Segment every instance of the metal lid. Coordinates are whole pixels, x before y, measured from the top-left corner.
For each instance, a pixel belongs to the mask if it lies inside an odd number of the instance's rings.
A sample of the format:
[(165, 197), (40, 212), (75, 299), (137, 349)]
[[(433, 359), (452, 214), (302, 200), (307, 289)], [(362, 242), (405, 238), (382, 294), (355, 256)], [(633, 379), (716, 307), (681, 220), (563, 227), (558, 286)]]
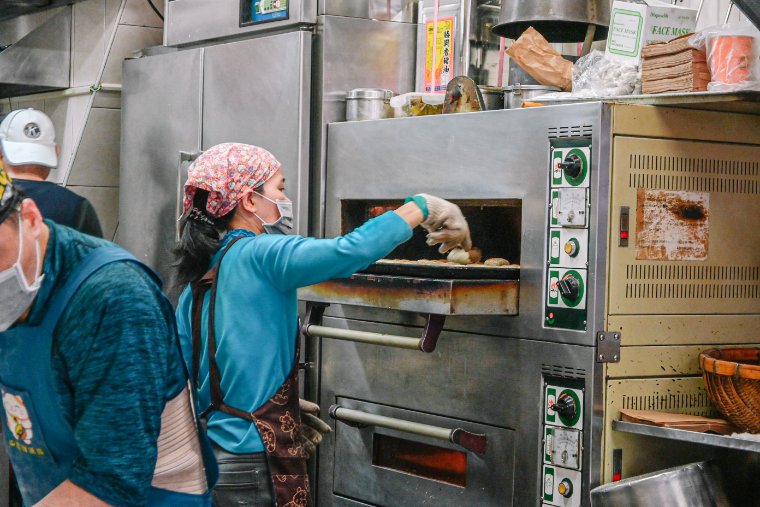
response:
[(544, 85), (527, 85), (515, 84), (517, 85), (507, 86), (503, 89), (508, 92), (524, 90), (538, 90), (557, 91), (561, 91), (560, 87)]
[(391, 90), (376, 88), (357, 88), (347, 92), (346, 97), (347, 100), (352, 99), (367, 99), (390, 100), (393, 96), (393, 91)]
[(504, 87), (491, 86), (483, 85), (478, 85), (479, 90), (480, 88), (481, 93), (488, 94), (497, 94), (501, 95), (505, 91)]

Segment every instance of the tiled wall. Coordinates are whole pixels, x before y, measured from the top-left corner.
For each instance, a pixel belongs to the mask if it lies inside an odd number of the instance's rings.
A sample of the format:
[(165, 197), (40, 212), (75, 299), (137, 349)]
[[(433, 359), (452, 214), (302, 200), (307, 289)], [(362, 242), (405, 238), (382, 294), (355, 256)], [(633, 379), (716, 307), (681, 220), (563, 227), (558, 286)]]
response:
[[(53, 120), (61, 150), (58, 168), (51, 172), (50, 179), (65, 185), (73, 191), (89, 199), (97, 210), (106, 238), (111, 239), (115, 236), (118, 222), (119, 194), (120, 96), (118, 92), (101, 92), (61, 98), (55, 94), (44, 94), (42, 100), (33, 96), (3, 100), (0, 104), (0, 114), (21, 107), (33, 107), (45, 111)], [(161, 44), (163, 35), (161, 20), (144, 0), (89, 0), (73, 5), (71, 87), (75, 88), (95, 86), (102, 71), (101, 84), (121, 84), (122, 61), (138, 50)], [(153, 0), (157, 8), (163, 10), (163, 0)], [(115, 35), (113, 29), (118, 17)]]

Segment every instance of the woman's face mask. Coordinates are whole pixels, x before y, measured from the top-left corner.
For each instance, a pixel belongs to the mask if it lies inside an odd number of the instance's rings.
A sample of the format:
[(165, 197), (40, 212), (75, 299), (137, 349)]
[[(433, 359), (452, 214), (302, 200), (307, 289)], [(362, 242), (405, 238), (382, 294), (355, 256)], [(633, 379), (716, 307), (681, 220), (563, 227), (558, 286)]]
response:
[(255, 215), (262, 223), (263, 228), (267, 233), (274, 234), (290, 234), (293, 229), (293, 208), (292, 201), (287, 199), (280, 199), (274, 200), (269, 198), (258, 192), (254, 191), (257, 195), (275, 204), (278, 210), (280, 216), (274, 223), (267, 223), (257, 215)]
[(17, 260), (11, 267), (0, 272), (0, 306), (4, 309), (0, 319), (0, 332), (4, 332), (19, 319), (24, 312), (30, 307), (40, 287), (43, 277), (39, 272), (41, 263), (39, 242), (36, 242), (36, 257), (35, 279), (32, 285), (28, 283), (21, 263), (23, 243), (22, 239), (23, 229), (20, 214), (19, 215), (19, 251)]

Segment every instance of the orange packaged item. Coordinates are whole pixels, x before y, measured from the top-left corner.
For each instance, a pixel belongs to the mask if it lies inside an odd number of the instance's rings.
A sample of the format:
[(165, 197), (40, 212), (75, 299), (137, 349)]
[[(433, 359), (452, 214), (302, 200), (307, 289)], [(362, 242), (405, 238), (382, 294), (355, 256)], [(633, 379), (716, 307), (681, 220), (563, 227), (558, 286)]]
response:
[(712, 61), (712, 81), (729, 84), (739, 84), (750, 80), (753, 55), (754, 37), (747, 35), (716, 35), (707, 39), (707, 52)]
[(708, 28), (703, 30), (689, 39), (689, 44), (694, 48), (705, 51), (708, 65), (711, 76), (711, 80), (707, 87), (709, 91), (718, 91), (727, 92), (745, 90), (760, 90), (760, 67), (758, 45), (758, 39), (752, 26), (736, 25), (725, 25)]

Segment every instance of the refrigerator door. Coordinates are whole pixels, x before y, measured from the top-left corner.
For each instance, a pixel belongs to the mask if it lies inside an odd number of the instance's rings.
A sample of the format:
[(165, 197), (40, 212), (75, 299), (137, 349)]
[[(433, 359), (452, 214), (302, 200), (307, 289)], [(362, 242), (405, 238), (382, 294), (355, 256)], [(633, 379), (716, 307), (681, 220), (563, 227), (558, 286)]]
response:
[(311, 54), (312, 34), (307, 31), (294, 31), (280, 34), (210, 47), (205, 50), (204, 63), (202, 149), (224, 142), (239, 142), (257, 145), (267, 149), (280, 161), (287, 181), (286, 192), (294, 203), (295, 233), (307, 234), (310, 99)]
[(170, 267), (173, 261), (172, 251), (176, 239), (178, 168), (185, 153), (194, 153), (200, 149), (202, 61), (203, 50), (195, 49), (124, 61), (122, 108), (119, 227), (118, 234), (119, 242), (144, 262), (158, 271), (168, 289), (171, 284)]

